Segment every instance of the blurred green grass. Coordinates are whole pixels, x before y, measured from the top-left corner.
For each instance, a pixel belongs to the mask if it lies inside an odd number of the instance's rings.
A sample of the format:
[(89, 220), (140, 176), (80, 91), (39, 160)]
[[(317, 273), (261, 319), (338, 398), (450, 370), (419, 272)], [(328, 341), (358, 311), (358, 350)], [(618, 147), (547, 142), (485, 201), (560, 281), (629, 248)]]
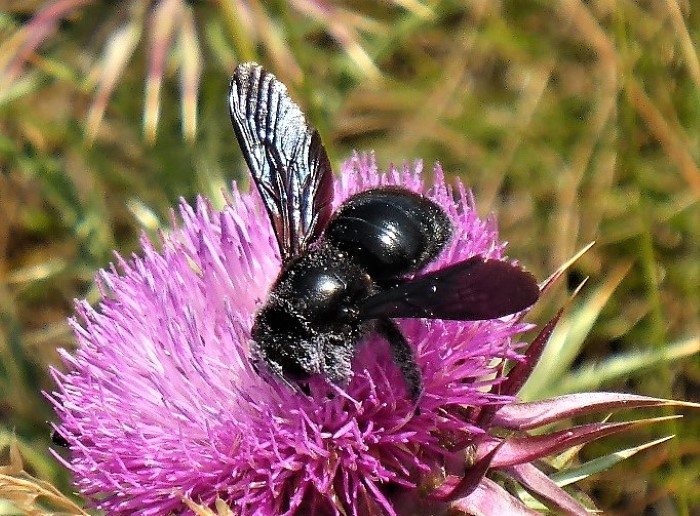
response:
[[(565, 369), (530, 393), (538, 398), (572, 385), (700, 401), (700, 169), (700, 65), (698, 58), (700, 15), (692, 2), (561, 1), (330, 2), (186, 2), (179, 0), (122, 4), (67, 0), (48, 3), (9, 1), (0, 15), (0, 445), (16, 434), (28, 471), (69, 491), (69, 478), (48, 452), (51, 411), (40, 391), (53, 389), (47, 368), (58, 363), (56, 348), (74, 346), (67, 322), (74, 298), (97, 300), (91, 277), (110, 262), (114, 248), (124, 255), (137, 251), (140, 232), (152, 234), (179, 198), (203, 193), (223, 202), (219, 191), (233, 180), (248, 181), (230, 126), (226, 102), (229, 77), (237, 61), (256, 59), (285, 81), (321, 133), (336, 165), (356, 150), (375, 150), (380, 166), (421, 158), (428, 169), (439, 160), (448, 174), (461, 177), (475, 192), (480, 213), (495, 213), (510, 253), (543, 279), (590, 240), (598, 243), (569, 271), (569, 290), (587, 276), (591, 279), (567, 320), (576, 331), (561, 338), (572, 352)], [(585, 484), (602, 508), (622, 514), (700, 514), (700, 417), (690, 412), (665, 430), (678, 436)], [(565, 284), (545, 298), (530, 319), (542, 323), (569, 295)], [(584, 458), (630, 446), (627, 438), (608, 439), (583, 450)], [(664, 429), (652, 427), (638, 442), (664, 434)]]

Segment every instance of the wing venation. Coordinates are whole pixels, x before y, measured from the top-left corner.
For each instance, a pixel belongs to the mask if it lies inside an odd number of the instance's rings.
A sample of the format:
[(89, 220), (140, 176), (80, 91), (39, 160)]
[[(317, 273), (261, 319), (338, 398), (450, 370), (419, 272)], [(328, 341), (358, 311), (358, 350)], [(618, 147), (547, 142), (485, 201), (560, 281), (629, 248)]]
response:
[(331, 215), (333, 191), (332, 173), (329, 159), (317, 131), (308, 124), (300, 108), (289, 96), (286, 86), (259, 65), (252, 63), (243, 63), (236, 68), (230, 84), (229, 105), (232, 123), (241, 149), (270, 218), (284, 263), (299, 254), (321, 235)]

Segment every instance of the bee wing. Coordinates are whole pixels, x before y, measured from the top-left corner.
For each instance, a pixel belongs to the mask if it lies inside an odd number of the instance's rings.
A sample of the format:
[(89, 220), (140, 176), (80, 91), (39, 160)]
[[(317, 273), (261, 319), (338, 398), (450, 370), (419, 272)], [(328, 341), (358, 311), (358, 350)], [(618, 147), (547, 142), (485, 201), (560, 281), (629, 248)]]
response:
[(309, 244), (319, 237), (331, 216), (333, 192), (332, 173), (328, 157), (317, 131), (309, 126), (301, 109), (289, 96), (286, 86), (256, 63), (244, 63), (237, 66), (231, 81), (229, 95), (229, 106), (232, 123), (240, 147), (269, 214), (284, 263), (303, 252)]
[(360, 307), (360, 316), (364, 319), (372, 319), (380, 317), (401, 318), (424, 318), (454, 320), (483, 320), (497, 318), (518, 312), (532, 305), (539, 298), (539, 288), (534, 276), (519, 267), (503, 261), (485, 259), (477, 255), (469, 259), (407, 281), (369, 297)]

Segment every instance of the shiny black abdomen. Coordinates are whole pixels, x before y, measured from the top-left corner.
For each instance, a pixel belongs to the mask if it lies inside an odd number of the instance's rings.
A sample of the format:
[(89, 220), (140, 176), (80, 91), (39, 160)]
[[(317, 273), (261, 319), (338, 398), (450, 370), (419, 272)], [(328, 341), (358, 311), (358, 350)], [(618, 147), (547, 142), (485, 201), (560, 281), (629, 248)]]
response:
[(351, 197), (341, 206), (327, 227), (325, 234), (326, 239), (334, 245), (353, 256), (375, 280), (395, 278), (417, 271), (437, 256), (451, 236), (453, 227), (444, 211), (433, 202), (415, 193), (399, 188), (385, 187), (362, 192)]

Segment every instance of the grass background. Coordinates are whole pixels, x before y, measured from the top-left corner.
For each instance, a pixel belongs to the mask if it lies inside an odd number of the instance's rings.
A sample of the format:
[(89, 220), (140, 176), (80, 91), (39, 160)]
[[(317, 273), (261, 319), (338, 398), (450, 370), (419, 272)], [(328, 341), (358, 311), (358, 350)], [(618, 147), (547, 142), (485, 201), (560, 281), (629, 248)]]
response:
[[(246, 172), (231, 129), (226, 101), (229, 77), (237, 61), (258, 60), (285, 82), (321, 133), (335, 166), (354, 150), (374, 150), (381, 166), (422, 158), (428, 168), (438, 159), (449, 175), (459, 176), (475, 191), (480, 214), (494, 213), (512, 255), (543, 279), (590, 240), (598, 242), (571, 270), (568, 283), (542, 300), (530, 319), (543, 323), (585, 276), (591, 278), (572, 308), (557, 341), (560, 353), (546, 360), (526, 395), (532, 399), (572, 390), (608, 389), (700, 402), (700, 137), (700, 66), (697, 53), (700, 34), (700, 14), (691, 1), (558, 0), (338, 2), (181, 1), (115, 3), (68, 0), (47, 2), (6, 1), (0, 15), (0, 449), (16, 438), (27, 470), (69, 492), (69, 478), (48, 452), (51, 411), (40, 391), (53, 389), (47, 368), (58, 361), (55, 349), (75, 345), (66, 322), (74, 298), (98, 299), (92, 281), (95, 270), (109, 264), (114, 249), (125, 255), (137, 251), (140, 232), (154, 233), (178, 199), (202, 193), (222, 202), (220, 191), (233, 180), (247, 182)], [(670, 433), (678, 436), (583, 484), (602, 508), (620, 514), (700, 514), (700, 418), (695, 410), (680, 421), (593, 444), (581, 452), (586, 459)]]

